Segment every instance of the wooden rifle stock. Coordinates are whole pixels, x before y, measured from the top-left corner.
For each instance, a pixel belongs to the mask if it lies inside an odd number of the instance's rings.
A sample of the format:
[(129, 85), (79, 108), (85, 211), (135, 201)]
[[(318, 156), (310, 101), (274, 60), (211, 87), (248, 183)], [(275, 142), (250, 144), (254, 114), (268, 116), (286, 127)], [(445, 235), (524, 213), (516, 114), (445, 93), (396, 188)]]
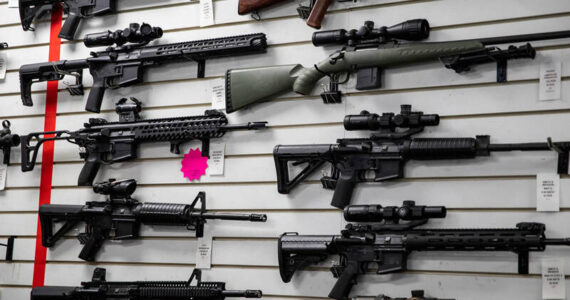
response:
[(316, 0), (312, 10), (307, 20), (306, 24), (311, 27), (318, 29), (320, 29), (322, 21), (327, 10), (332, 1), (333, 0)]
[(238, 14), (242, 15), (245, 14), (250, 13), (263, 8), (268, 7), (276, 3), (282, 2), (285, 0), (239, 0), (238, 9)]

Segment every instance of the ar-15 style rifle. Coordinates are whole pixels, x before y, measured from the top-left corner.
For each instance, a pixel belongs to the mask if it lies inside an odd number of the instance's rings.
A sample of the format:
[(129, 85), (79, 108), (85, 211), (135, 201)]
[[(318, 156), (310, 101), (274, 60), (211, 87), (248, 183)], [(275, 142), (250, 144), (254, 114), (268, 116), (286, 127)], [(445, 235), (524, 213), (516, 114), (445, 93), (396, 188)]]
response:
[[(223, 300), (227, 298), (262, 298), (262, 291), (258, 290), (226, 290), (225, 286), (226, 282), (206, 282), (201, 280), (201, 270), (195, 268), (188, 281), (121, 281), (117, 282), (111, 281), (106, 281), (106, 269), (102, 268), (95, 268), (91, 282), (82, 282), (80, 287), (54, 286), (36, 287), (32, 289), (31, 296), (31, 300), (73, 300), (77, 299), (88, 300), (122, 299), (137, 300), (167, 300), (182, 299), (205, 300)], [(191, 285), (195, 278), (197, 285)]]
[[(78, 239), (84, 246), (78, 258), (92, 262), (104, 241), (110, 239), (115, 240), (134, 239), (139, 237), (140, 225), (184, 226), (189, 230), (196, 231), (196, 237), (202, 237), (206, 221), (212, 219), (257, 222), (265, 222), (267, 218), (265, 214), (245, 214), (211, 213), (206, 211), (206, 192), (199, 192), (191, 204), (140, 202), (130, 197), (136, 188), (136, 181), (132, 179), (119, 181), (111, 180), (93, 185), (93, 189), (96, 193), (110, 196), (106, 201), (94, 201), (88, 202), (84, 205), (68, 205), (46, 204), (40, 206), (39, 215), (42, 232), (42, 246), (51, 247), (68, 232), (81, 222), (86, 223), (85, 232), (78, 235)], [(55, 225), (60, 222), (64, 222), (63, 226), (54, 232)]]
[(32, 106), (31, 87), (33, 83), (46, 81), (61, 80), (67, 75), (75, 77), (75, 83), (67, 88), (71, 95), (83, 95), (83, 88), (82, 81), (83, 69), (88, 69), (93, 77), (93, 85), (89, 94), (85, 110), (99, 113), (106, 88), (126, 87), (143, 82), (143, 71), (148, 67), (168, 62), (193, 61), (198, 63), (198, 77), (203, 78), (205, 74), (205, 64), (207, 59), (251, 54), (265, 53), (267, 47), (266, 36), (262, 33), (169, 44), (146, 46), (151, 41), (162, 36), (162, 29), (145, 24), (132, 23), (128, 29), (91, 34), (85, 36), (84, 43), (87, 47), (106, 46), (117, 45), (100, 52), (91, 52), (91, 58), (21, 65), (19, 72), (20, 80), (21, 98), (25, 106)]
[(2, 123), (2, 129), (0, 129), (0, 147), (3, 151), (3, 164), (10, 165), (11, 148), (20, 145), (20, 136), (16, 134), (12, 134), (11, 129), (10, 130), (11, 125), (10, 121), (4, 120)]
[(77, 29), (82, 19), (89, 17), (105, 15), (116, 11), (116, 0), (19, 0), (19, 10), (22, 28), (26, 31), (33, 31), (32, 23), (36, 20), (41, 18), (45, 15), (50, 12), (58, 5), (63, 5), (63, 9), (67, 13), (67, 17), (57, 37), (69, 40), (73, 40)]
[[(367, 90), (381, 88), (381, 70), (393, 67), (411, 65), (440, 60), (446, 67), (460, 73), (469, 70), (471, 66), (486, 63), (497, 63), (497, 82), (506, 81), (507, 61), (511, 59), (535, 58), (535, 49), (528, 43), (521, 46), (509, 46), (505, 51), (495, 46), (486, 47), (492, 45), (564, 38), (570, 37), (570, 30), (564, 31), (445, 42), (426, 42), (400, 43), (400, 40), (409, 41), (418, 41), (428, 38), (430, 29), (428, 21), (424, 19), (417, 19), (408, 21), (389, 27), (374, 28), (374, 22), (368, 21), (358, 30), (347, 31), (343, 29), (317, 32), (313, 34), (312, 41), (315, 46), (332, 45), (343, 45), (342, 49), (333, 53), (327, 58), (308, 67), (298, 64), (238, 69), (228, 70), (226, 74), (226, 111), (230, 113), (257, 102), (268, 100), (280, 94), (291, 91), (304, 95), (310, 94), (320, 79), (330, 77), (329, 90), (321, 94), (324, 103), (340, 103), (342, 94), (337, 85), (347, 82), (351, 73), (356, 70), (357, 76), (356, 90)], [(347, 75), (345, 80), (341, 80), (343, 74)]]
[[(338, 280), (329, 294), (330, 299), (347, 299), (352, 287), (356, 283), (358, 276), (367, 272), (369, 266), (377, 266), (376, 274), (385, 274), (399, 272), (406, 270), (407, 257), (413, 251), (500, 251), (513, 252), (518, 255), (518, 274), (528, 274), (529, 262), (529, 251), (544, 251), (547, 245), (570, 246), (570, 238), (550, 239), (545, 237), (545, 225), (540, 223), (517, 223), (516, 228), (506, 229), (501, 228), (467, 229), (417, 229), (416, 227), (427, 223), (430, 218), (445, 218), (447, 209), (442, 206), (416, 206), (414, 201), (404, 201), (403, 207), (383, 207), (379, 205), (357, 205), (345, 207), (344, 217), (347, 222), (373, 222), (369, 224), (348, 224), (340, 235), (299, 235), (295, 233), (286, 233), (281, 236), (278, 243), (278, 254), (280, 275), (284, 282), (289, 282), (296, 271), (325, 260), (329, 255), (340, 255), (339, 264), (331, 267), (331, 271)], [(410, 221), (400, 224), (400, 220)]]
[[(552, 143), (549, 137), (546, 143), (492, 144), (488, 135), (481, 135), (474, 138), (411, 138), (412, 135), (422, 132), (425, 126), (435, 126), (439, 124), (439, 115), (412, 111), (411, 105), (402, 105), (401, 113), (397, 115), (393, 113), (373, 114), (365, 111), (358, 115), (347, 115), (344, 119), (345, 130), (379, 130), (369, 138), (350, 138), (338, 139), (336, 144), (278, 145), (274, 148), (274, 157), (276, 168), (279, 193), (286, 194), (326, 162), (331, 163), (331, 176), (325, 176), (320, 179), (324, 189), (335, 189), (331, 205), (342, 208), (349, 204), (356, 184), (366, 180), (366, 172), (374, 171), (374, 182), (380, 182), (404, 177), (404, 164), (409, 160), (472, 159), (481, 156), (490, 156), (490, 152), (521, 151), (556, 151), (558, 155), (558, 174), (568, 174), (570, 142), (562, 142)], [(291, 179), (289, 170), (290, 162), (293, 166), (309, 163), (301, 172)]]
[[(309, 5), (300, 5), (297, 9), (300, 18), (307, 19), (306, 25), (312, 27), (320, 30), (322, 21), (323, 20), (328, 8), (332, 2), (332, 0), (309, 0)], [(284, 1), (285, 0), (239, 0), (238, 7), (238, 14), (242, 15), (252, 13), (253, 19), (259, 20), (259, 10)], [(356, 2), (356, 0), (337, 0), (337, 2)]]
[(202, 153), (203, 157), (209, 157), (209, 139), (223, 137), (226, 132), (237, 130), (255, 130), (267, 127), (267, 122), (251, 122), (244, 124), (230, 125), (227, 118), (223, 113), (213, 110), (207, 110), (204, 115), (143, 120), (140, 118), (141, 104), (136, 98), (129, 98), (133, 103), (127, 103), (127, 99), (123, 98), (116, 104), (116, 111), (119, 116), (119, 122), (108, 122), (104, 119), (98, 118), (91, 118), (88, 123), (84, 123), (84, 128), (77, 131), (62, 130), (58, 131), (30, 133), (22, 138), (22, 172), (33, 170), (40, 147), (45, 141), (66, 140), (81, 147), (80, 157), (85, 159), (85, 164), (79, 176), (78, 185), (83, 186), (92, 185), (101, 164), (109, 164), (136, 159), (139, 145), (143, 143), (170, 142), (170, 153), (180, 154), (179, 147), (182, 143), (199, 139), (202, 143)]
[(351, 299), (353, 300), (362, 300), (366, 299), (383, 300), (456, 300), (454, 299), (443, 299), (439, 298), (425, 297), (424, 294), (425, 294), (423, 290), (412, 290), (411, 293), (412, 294), (411, 298), (392, 298), (388, 296), (382, 294), (375, 297), (374, 298), (370, 297), (357, 297)]

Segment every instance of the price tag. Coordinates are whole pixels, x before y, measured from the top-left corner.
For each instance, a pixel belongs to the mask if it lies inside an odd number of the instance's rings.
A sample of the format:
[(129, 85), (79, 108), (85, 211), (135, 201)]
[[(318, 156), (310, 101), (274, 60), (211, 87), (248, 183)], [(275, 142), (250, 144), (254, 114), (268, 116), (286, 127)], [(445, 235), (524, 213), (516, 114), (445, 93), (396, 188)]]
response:
[(196, 262), (196, 268), (201, 269), (211, 269), (211, 263), (212, 241), (213, 241), (212, 236), (208, 233), (204, 231), (204, 236), (197, 239)]
[(566, 291), (565, 285), (564, 266), (564, 260), (560, 259), (550, 259), (542, 261), (542, 280), (543, 284), (542, 289), (542, 299), (566, 299), (565, 293)]
[(557, 100), (561, 98), (561, 62), (554, 62), (556, 63), (541, 64), (540, 69), (539, 92), (539, 100), (542, 101)]
[(6, 72), (7, 68), (7, 57), (6, 53), (4, 53), (0, 52), (0, 79), (5, 79)]
[(7, 170), (8, 168), (6, 165), (2, 164), (0, 164), (0, 191), (1, 191), (5, 190), (7, 174)]
[(11, 8), (18, 8), (19, 6), (18, 2), (19, 4), (19, 1), (17, 0), (9, 0), (8, 3), (8, 7)]
[(537, 176), (537, 211), (559, 211), (560, 203), (560, 178), (559, 174), (543, 173), (538, 173)]
[(212, 109), (221, 110), (222, 110), (226, 109), (225, 94), (225, 80), (223, 79), (216, 79), (211, 81), (210, 82), (210, 93), (211, 97)]
[(210, 143), (210, 157), (208, 165), (208, 175), (223, 175), (224, 173), (225, 148), (225, 143)]
[(199, 16), (200, 23), (200, 27), (204, 27), (213, 25), (215, 24), (214, 19), (214, 7), (212, 1), (213, 0), (200, 0), (199, 5), (199, 10), (200, 18)]

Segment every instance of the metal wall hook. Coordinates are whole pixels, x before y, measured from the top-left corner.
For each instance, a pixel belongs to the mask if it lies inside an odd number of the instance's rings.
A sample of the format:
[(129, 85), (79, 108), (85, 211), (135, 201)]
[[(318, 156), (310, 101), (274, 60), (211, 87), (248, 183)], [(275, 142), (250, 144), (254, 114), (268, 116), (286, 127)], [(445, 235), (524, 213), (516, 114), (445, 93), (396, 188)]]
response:
[(563, 150), (555, 144), (552, 141), (551, 137), (548, 137), (547, 140), (547, 147), (552, 150), (560, 154), (563, 154), (567, 152)]
[(13, 251), (14, 243), (16, 236), (10, 236), (9, 238), (8, 236), (7, 242), (6, 244), (0, 243), (0, 246), (3, 246), (7, 248), (6, 251), (5, 261), (13, 261)]

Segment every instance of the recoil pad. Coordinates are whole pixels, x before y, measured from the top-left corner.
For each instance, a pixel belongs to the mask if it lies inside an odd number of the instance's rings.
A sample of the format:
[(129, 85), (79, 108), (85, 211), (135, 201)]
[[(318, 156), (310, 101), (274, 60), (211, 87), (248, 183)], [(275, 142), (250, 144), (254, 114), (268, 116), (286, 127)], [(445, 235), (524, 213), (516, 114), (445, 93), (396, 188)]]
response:
[(476, 139), (472, 138), (413, 138), (409, 145), (409, 156), (413, 159), (444, 159), (467, 158), (473, 158), (477, 156), (478, 144)]
[(193, 286), (189, 287), (140, 287), (140, 296), (146, 299), (162, 299), (160, 298), (169, 299), (201, 299), (201, 297), (213, 297), (220, 296), (219, 289), (213, 289), (209, 287), (202, 287)]
[(176, 224), (186, 224), (187, 218), (187, 211), (190, 206), (185, 204), (165, 203), (156, 203), (150, 202), (148, 203), (144, 203), (140, 205), (136, 208), (135, 213), (138, 216), (142, 223), (151, 224), (163, 225)]

